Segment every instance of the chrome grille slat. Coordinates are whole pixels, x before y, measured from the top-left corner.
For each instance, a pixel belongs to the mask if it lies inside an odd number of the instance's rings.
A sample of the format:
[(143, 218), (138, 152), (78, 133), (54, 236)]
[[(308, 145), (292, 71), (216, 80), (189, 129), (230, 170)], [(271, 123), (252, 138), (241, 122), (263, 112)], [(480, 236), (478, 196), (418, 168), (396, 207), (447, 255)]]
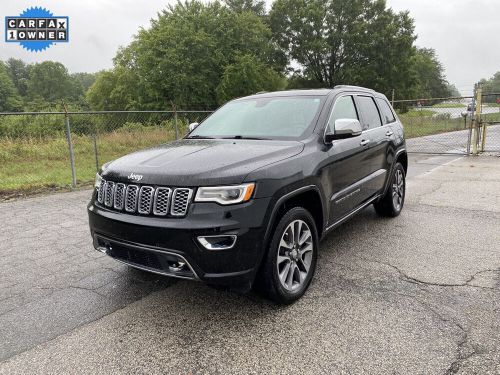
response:
[(139, 214), (150, 214), (151, 212), (152, 204), (153, 202), (154, 188), (150, 186), (142, 186), (139, 193), (138, 210)]
[(97, 202), (105, 206), (119, 211), (124, 210), (128, 213), (132, 213), (146, 215), (181, 217), (186, 215), (193, 195), (193, 189), (189, 188), (179, 188), (161, 187), (130, 185), (123, 183), (117, 183), (103, 179), (97, 190)]
[(117, 183), (115, 189), (115, 194), (113, 207), (116, 209), (121, 210), (124, 208), (125, 194), (125, 184), (121, 183)]
[(126, 190), (125, 205), (125, 210), (132, 213), (136, 211), (139, 187), (135, 185), (128, 185)]
[(106, 181), (102, 179), (99, 186), (98, 191), (98, 197), (97, 195), (98, 202), (102, 204), (104, 200), (104, 193), (105, 185)]
[(154, 197), (153, 210), (153, 215), (163, 216), (167, 216), (168, 212), (170, 200), (171, 188), (157, 187)]
[(185, 216), (189, 205), (192, 194), (192, 189), (186, 188), (176, 188), (174, 191), (172, 200), (171, 211), (171, 216)]
[(115, 184), (114, 182), (110, 181), (106, 181), (105, 186), (105, 190), (104, 203), (107, 207), (111, 207), (113, 203), (114, 198)]

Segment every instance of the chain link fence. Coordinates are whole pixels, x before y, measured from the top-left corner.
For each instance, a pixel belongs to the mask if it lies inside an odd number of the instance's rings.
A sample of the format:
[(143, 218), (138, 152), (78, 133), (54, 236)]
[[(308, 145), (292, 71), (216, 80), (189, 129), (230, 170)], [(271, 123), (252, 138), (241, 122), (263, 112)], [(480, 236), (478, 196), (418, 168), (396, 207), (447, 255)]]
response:
[(212, 111), (155, 111), (113, 112), (4, 113), (0, 113), (0, 199), (26, 193), (31, 193), (41, 190), (65, 188), (92, 184), (97, 169), (104, 163), (131, 152), (169, 142), (182, 137), (187, 133), (188, 123), (203, 121)]
[(462, 97), (427, 99), (406, 100), (394, 101), (393, 105), (404, 127), (408, 151), (416, 153), (457, 154), (465, 154), (469, 151), (472, 120), (474, 116), (473, 97)]
[[(185, 135), (189, 123), (202, 121), (213, 111), (105, 111), (100, 112), (0, 113), (0, 198), (41, 190), (65, 188), (92, 184), (97, 169), (104, 163), (131, 152), (175, 140)], [(468, 154), (475, 151), (500, 152), (500, 94), (487, 94), (471, 97), (422, 99), (394, 101), (393, 105), (404, 126), (408, 151), (413, 153)], [(478, 104), (481, 99), (481, 112), (479, 117)]]
[(481, 95), (481, 105), (480, 128), (480, 141), (478, 147), (480, 151), (488, 153), (500, 153), (500, 93), (486, 93)]

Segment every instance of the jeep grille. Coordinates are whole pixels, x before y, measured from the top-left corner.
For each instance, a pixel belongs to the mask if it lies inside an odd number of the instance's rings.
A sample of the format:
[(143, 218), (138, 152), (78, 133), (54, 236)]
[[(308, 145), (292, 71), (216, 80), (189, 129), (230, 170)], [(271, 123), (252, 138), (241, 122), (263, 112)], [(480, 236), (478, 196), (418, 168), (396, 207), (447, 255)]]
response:
[(125, 210), (128, 213), (137, 213), (143, 215), (168, 216), (181, 217), (186, 215), (193, 193), (193, 189), (187, 188), (177, 188), (144, 186), (130, 185), (109, 181), (101, 180), (101, 184), (97, 188), (97, 202), (109, 208), (119, 211)]

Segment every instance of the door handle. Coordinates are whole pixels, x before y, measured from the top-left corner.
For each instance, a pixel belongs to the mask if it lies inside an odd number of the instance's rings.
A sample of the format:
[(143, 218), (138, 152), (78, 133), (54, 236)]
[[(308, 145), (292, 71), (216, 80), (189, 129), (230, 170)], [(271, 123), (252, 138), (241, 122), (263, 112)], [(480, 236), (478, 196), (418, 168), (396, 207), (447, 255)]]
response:
[(370, 140), (366, 139), (368, 140), (363, 140), (360, 142), (360, 146), (365, 146), (369, 144)]
[(394, 133), (392, 130), (388, 130), (385, 135), (388, 137), (392, 136)]

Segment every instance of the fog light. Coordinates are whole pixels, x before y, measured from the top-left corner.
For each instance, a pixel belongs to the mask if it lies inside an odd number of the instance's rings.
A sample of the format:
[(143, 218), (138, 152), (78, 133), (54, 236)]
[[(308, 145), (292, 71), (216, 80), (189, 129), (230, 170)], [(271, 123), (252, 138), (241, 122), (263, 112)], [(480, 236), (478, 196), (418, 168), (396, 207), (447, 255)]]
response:
[(217, 235), (215, 236), (198, 236), (197, 239), (200, 244), (204, 247), (209, 250), (220, 250), (231, 249), (235, 245), (237, 237), (236, 235)]
[(183, 270), (186, 264), (184, 262), (180, 261), (176, 262), (168, 262), (169, 266), (169, 271), (172, 272), (178, 272)]

